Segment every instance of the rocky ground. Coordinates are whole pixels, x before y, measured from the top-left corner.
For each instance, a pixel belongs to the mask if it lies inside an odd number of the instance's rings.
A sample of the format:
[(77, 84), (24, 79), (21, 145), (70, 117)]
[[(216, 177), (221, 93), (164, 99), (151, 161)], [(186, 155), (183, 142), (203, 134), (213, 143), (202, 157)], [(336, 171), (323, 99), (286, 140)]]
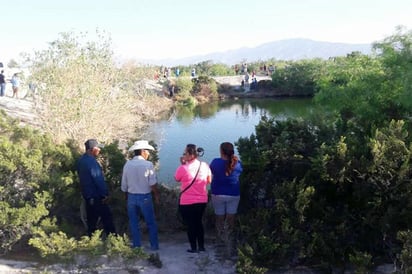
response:
[(26, 125), (31, 125), (35, 126), (39, 125), (39, 121), (37, 116), (34, 112), (33, 107), (33, 101), (28, 99), (18, 99), (12, 98), (8, 96), (0, 97), (0, 109), (4, 110), (10, 117), (16, 118), (20, 120), (21, 124)]

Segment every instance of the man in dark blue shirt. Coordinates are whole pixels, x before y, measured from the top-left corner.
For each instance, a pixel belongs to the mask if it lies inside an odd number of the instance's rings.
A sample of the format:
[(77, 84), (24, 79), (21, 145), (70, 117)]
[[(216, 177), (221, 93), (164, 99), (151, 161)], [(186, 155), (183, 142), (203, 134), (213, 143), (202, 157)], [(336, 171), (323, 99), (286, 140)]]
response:
[(95, 139), (90, 139), (85, 142), (85, 148), (86, 152), (82, 155), (78, 162), (77, 169), (83, 198), (85, 199), (86, 205), (88, 235), (91, 236), (96, 229), (98, 219), (100, 216), (104, 230), (107, 235), (110, 233), (115, 233), (115, 228), (112, 219), (112, 213), (107, 203), (109, 198), (108, 189), (103, 174), (102, 169), (96, 158), (100, 151), (100, 146)]

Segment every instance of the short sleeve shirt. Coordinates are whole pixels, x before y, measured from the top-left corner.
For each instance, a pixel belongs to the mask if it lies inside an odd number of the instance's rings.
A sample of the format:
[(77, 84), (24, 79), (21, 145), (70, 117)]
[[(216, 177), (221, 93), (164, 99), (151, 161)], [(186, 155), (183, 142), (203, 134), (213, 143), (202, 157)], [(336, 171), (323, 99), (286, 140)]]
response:
[[(199, 203), (207, 203), (208, 197), (207, 184), (209, 183), (211, 176), (211, 171), (208, 164), (195, 159), (188, 163), (182, 165), (178, 167), (175, 173), (175, 180), (181, 183), (181, 191), (191, 184), (194, 177), (196, 177), (195, 182), (181, 195), (180, 202), (181, 205), (185, 205)], [(199, 168), (199, 173), (196, 175)]]
[(130, 160), (128, 160), (124, 166), (123, 171), (121, 185), (121, 191), (133, 194), (146, 194), (151, 192), (151, 186), (156, 185), (157, 181), (154, 169), (153, 163), (144, 159), (143, 157), (139, 155)]

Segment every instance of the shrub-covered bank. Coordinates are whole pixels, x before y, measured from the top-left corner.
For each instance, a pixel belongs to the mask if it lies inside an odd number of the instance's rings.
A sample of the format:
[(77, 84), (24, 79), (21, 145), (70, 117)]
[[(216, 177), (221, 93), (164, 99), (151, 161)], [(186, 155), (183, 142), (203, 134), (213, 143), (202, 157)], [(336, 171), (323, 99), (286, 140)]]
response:
[[(306, 61), (308, 69), (297, 70), (306, 84), (299, 87), (300, 82), (283, 75), (283, 79), (298, 91), (312, 91), (319, 110), (308, 120), (296, 119), (277, 121), (264, 116), (251, 137), (239, 139), (236, 144), (244, 166), (238, 227), (239, 259), (237, 269), (239, 273), (260, 273), (282, 266), (310, 265), (324, 272), (351, 269), (358, 273), (366, 273), (382, 262), (390, 262), (406, 273), (411, 272), (412, 178), (411, 162), (412, 148), (410, 130), (412, 79), (412, 32), (399, 29), (396, 33), (375, 45), (375, 55), (367, 56), (357, 53), (321, 62), (315, 66)], [(19, 127), (17, 123), (3, 117), (1, 121), (0, 202), (0, 232), (2, 253), (7, 252), (17, 241), (50, 242), (50, 246), (38, 246), (40, 250), (45, 248), (70, 250), (70, 246), (64, 246), (61, 239), (74, 239), (78, 245), (83, 229), (78, 214), (79, 194), (77, 178), (74, 172), (74, 164), (80, 153), (77, 143), (69, 139), (59, 144), (50, 135)], [(101, 161), (112, 192), (112, 200), (119, 232), (127, 232), (127, 219), (119, 187), (121, 169), (127, 156), (115, 141), (103, 148)], [(165, 188), (161, 193), (169, 198), (170, 203), (163, 203), (167, 228), (173, 228), (176, 193)], [(283, 68), (297, 77), (292, 63)], [(186, 83), (187, 88), (191, 93), (193, 87)], [(118, 238), (115, 243), (128, 242)], [(100, 241), (88, 241), (92, 245)]]
[(256, 128), (256, 133), (248, 138), (242, 138), (237, 143), (245, 171), (242, 179), (240, 228), (243, 242), (241, 253), (252, 260), (256, 267), (276, 268), (281, 265), (313, 265), (329, 273), (334, 269), (355, 269), (357, 273), (366, 273), (382, 262), (392, 263), (407, 274), (411, 271), (412, 185), (412, 168), (411, 164), (412, 148), (410, 129), (412, 81), (412, 33), (399, 29), (396, 34), (375, 45), (376, 56), (365, 56), (356, 53), (329, 61), (314, 83), (316, 88), (315, 100), (318, 104), (319, 112), (314, 114), (312, 119), (305, 120), (297, 119), (282, 121), (264, 118)]

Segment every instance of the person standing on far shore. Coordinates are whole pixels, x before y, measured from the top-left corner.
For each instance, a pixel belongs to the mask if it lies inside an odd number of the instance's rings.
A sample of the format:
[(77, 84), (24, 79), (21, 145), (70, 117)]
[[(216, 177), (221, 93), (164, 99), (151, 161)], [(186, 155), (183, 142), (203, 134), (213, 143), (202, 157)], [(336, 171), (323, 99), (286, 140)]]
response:
[(17, 73), (15, 73), (12, 78), (11, 80), (12, 86), (13, 94), (12, 98), (16, 97), (18, 100), (18, 93), (20, 85), (20, 80)]
[(6, 80), (5, 82), (4, 70), (2, 70), (0, 74), (0, 94), (1, 98), (3, 96), (5, 96)]

